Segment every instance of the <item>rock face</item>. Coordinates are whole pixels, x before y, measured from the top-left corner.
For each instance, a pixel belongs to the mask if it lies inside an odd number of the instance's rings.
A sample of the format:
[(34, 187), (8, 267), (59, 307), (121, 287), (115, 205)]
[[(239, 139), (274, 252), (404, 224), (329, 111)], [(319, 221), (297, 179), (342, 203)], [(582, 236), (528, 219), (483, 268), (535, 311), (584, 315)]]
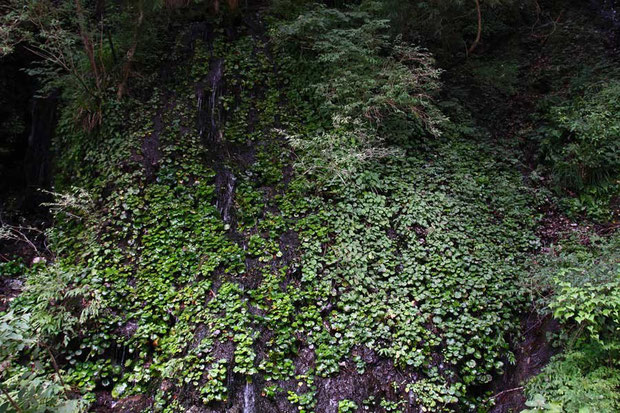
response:
[(32, 105), (32, 112), (30, 133), (28, 137), (28, 145), (24, 165), (26, 182), (29, 186), (44, 187), (49, 187), (51, 180), (51, 159), (50, 150), (56, 122), (56, 111), (58, 100), (58, 95), (56, 91), (44, 98), (34, 97)]
[(248, 381), (245, 386), (244, 391), (244, 402), (243, 413), (256, 413), (255, 402), (255, 391), (254, 384)]
[(153, 402), (152, 398), (145, 395), (136, 395), (124, 398), (115, 402), (108, 392), (100, 392), (97, 396), (97, 406), (93, 410), (98, 413), (131, 413), (144, 411), (148, 411), (151, 407)]
[(20, 69), (31, 64), (31, 59), (24, 50), (18, 49), (13, 53), (2, 58), (0, 65), (0, 177), (0, 192), (4, 195), (9, 192), (19, 192), (24, 186), (25, 182), (23, 163), (27, 150), (32, 111), (32, 97), (36, 86), (33, 79)]
[(223, 87), (223, 59), (215, 59), (212, 63), (212, 67), (206, 79), (206, 90), (199, 89), (198, 94), (198, 108), (199, 112), (198, 117), (198, 127), (200, 137), (204, 139), (207, 144), (213, 144), (221, 142), (221, 132), (218, 130), (221, 123), (221, 110), (218, 110), (219, 99), (222, 95)]

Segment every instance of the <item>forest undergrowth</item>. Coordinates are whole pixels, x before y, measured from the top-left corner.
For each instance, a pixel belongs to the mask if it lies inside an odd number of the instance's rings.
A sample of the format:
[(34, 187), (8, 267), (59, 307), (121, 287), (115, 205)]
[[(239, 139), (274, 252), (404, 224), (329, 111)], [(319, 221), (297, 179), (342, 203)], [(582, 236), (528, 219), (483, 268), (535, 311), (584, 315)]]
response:
[[(614, 412), (619, 408), (618, 325), (620, 314), (617, 221), (618, 178), (617, 53), (582, 9), (568, 10), (556, 24), (524, 29), (493, 44), (481, 44), (481, 53), (450, 62), (394, 32), (394, 22), (377, 1), (345, 7), (302, 4), (288, 10), (284, 1), (230, 18), (186, 16), (156, 45), (124, 98), (101, 100), (101, 125), (90, 130), (78, 121), (71, 96), (62, 108), (54, 142), (55, 180), (46, 248), (32, 264), (16, 255), (0, 263), (3, 293), (0, 317), (1, 411), (322, 412), (440, 412), (445, 411)], [(13, 244), (18, 226), (4, 225), (0, 237)], [(577, 51), (572, 44), (586, 38)]]

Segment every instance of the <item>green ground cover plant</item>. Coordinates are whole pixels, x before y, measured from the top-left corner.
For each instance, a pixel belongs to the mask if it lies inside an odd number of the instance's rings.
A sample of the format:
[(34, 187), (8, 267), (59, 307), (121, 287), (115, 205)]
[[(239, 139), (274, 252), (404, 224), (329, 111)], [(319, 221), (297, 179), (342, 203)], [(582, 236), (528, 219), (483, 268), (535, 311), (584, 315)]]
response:
[[(243, 411), (250, 402), (255, 411), (337, 412), (482, 411), (492, 410), (496, 383), (518, 362), (516, 349), (523, 338), (523, 318), (535, 302), (537, 313), (556, 318), (563, 326), (554, 341), (562, 350), (525, 388), (529, 412), (610, 412), (618, 410), (618, 320), (620, 315), (618, 245), (613, 222), (593, 234), (594, 227), (551, 239), (541, 231), (556, 203), (578, 214), (585, 211), (574, 204), (591, 190), (605, 207), (593, 215), (599, 223), (609, 219), (617, 185), (617, 80), (601, 81), (557, 105), (551, 97), (534, 110), (542, 120), (536, 155), (547, 156), (552, 186), (537, 185), (528, 166), (516, 138), (532, 130), (515, 132), (506, 139), (480, 121), (500, 112), (474, 114), (464, 90), (445, 83), (433, 53), (400, 32), (380, 1), (365, 1), (331, 7), (313, 2), (278, 2), (266, 14), (199, 16), (173, 9), (169, 33), (149, 46), (154, 59), (136, 60), (145, 64), (128, 94), (119, 100), (116, 88), (101, 92), (101, 126), (90, 128), (76, 121), (75, 98), (65, 94), (54, 142), (56, 175), (51, 208), (54, 222), (47, 234), (50, 259), (31, 266), (17, 259), (0, 264), (2, 280), (22, 282), (24, 288), (0, 311), (0, 411), (84, 411), (115, 406), (144, 412)], [(493, 106), (524, 94), (522, 54), (468, 60), (460, 68), (482, 100), (491, 95)], [(499, 3), (493, 2), (489, 34), (509, 31)], [(571, 189), (581, 195), (568, 198), (558, 192)]]

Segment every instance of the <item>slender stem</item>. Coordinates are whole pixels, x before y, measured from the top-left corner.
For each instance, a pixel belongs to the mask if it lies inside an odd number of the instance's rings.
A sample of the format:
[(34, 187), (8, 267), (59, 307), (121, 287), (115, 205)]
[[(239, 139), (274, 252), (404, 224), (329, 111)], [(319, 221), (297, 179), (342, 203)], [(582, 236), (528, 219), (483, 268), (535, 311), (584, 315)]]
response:
[(55, 358), (52, 353), (49, 347), (45, 345), (43, 345), (47, 351), (50, 357), (51, 361), (51, 362), (60, 381), (64, 392), (65, 394), (69, 399), (69, 395), (67, 391), (66, 386), (61, 374)]
[(0, 390), (5, 396), (7, 398), (9, 402), (16, 411), (16, 412), (20, 413), (24, 412), (10, 395), (7, 390), (6, 390), (2, 384), (0, 384)]
[(114, 64), (116, 65), (117, 63), (117, 59), (115, 47), (112, 39), (110, 30), (106, 30), (107, 38), (111, 52)]

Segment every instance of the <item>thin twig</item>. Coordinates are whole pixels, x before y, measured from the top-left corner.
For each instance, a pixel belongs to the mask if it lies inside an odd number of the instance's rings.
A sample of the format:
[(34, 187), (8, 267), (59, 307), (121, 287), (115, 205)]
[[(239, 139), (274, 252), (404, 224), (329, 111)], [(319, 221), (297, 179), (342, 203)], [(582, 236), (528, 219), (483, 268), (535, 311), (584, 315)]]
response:
[(537, 327), (544, 321), (546, 317), (544, 315), (542, 318), (538, 318), (534, 325), (529, 328), (523, 335), (527, 335), (530, 331)]
[(557, 18), (552, 22), (553, 26), (553, 28), (551, 32), (545, 37), (541, 43), (541, 45), (545, 45), (546, 43), (549, 39), (555, 32), (557, 28), (557, 26), (564, 12), (564, 10), (562, 10), (559, 14)]
[(520, 386), (515, 388), (505, 390), (489, 398), (488, 400), (495, 399), (503, 395), (504, 394), (516, 391), (523, 390), (524, 386)]
[(10, 225), (0, 222), (0, 229), (3, 229), (7, 232), (0, 233), (0, 239), (5, 239), (24, 242), (28, 244), (34, 251), (38, 255), (40, 255), (38, 248), (35, 245), (21, 230), (32, 230), (32, 228), (15, 226)]
[(600, 230), (600, 233), (604, 234), (613, 232), (614, 231), (619, 228), (620, 228), (620, 223), (616, 223), (618, 224), (613, 224), (604, 228)]
[(534, 0), (534, 3), (536, 11), (536, 20), (532, 26), (531, 29), (531, 33), (533, 33), (534, 29), (536, 26), (540, 21), (540, 16), (542, 11), (540, 6), (538, 2), (538, 0)]

